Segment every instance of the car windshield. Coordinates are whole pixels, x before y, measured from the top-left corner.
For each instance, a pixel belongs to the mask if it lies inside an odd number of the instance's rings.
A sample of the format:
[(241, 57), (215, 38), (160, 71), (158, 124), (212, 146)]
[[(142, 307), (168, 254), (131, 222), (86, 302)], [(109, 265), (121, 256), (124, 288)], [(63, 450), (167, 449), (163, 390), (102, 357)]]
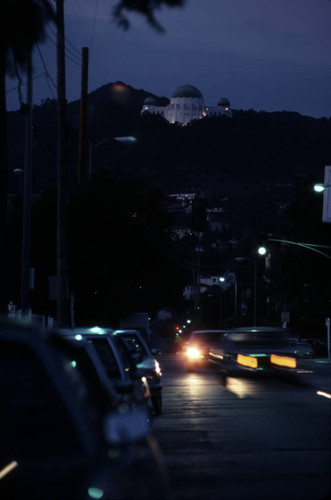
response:
[(224, 332), (220, 331), (212, 331), (206, 332), (208, 331), (204, 332), (199, 332), (193, 333), (190, 339), (191, 342), (196, 342), (200, 343), (213, 342), (219, 339), (224, 336)]
[(255, 346), (264, 347), (284, 347), (289, 345), (289, 338), (281, 332), (266, 332), (260, 331), (258, 332), (239, 332), (229, 333), (225, 335), (224, 339), (226, 343), (235, 346), (240, 344), (240, 347), (257, 347)]

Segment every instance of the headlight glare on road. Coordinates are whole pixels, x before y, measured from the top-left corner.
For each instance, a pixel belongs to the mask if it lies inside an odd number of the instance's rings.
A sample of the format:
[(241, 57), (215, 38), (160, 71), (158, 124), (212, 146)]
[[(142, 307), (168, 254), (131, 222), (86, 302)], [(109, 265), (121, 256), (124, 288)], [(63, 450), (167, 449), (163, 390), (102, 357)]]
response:
[(237, 362), (242, 365), (252, 368), (257, 368), (258, 366), (258, 360), (256, 357), (239, 354), (237, 356)]
[(271, 364), (272, 364), (283, 367), (292, 368), (296, 368), (297, 364), (296, 358), (292, 357), (275, 355), (276, 354), (271, 354), (270, 359)]

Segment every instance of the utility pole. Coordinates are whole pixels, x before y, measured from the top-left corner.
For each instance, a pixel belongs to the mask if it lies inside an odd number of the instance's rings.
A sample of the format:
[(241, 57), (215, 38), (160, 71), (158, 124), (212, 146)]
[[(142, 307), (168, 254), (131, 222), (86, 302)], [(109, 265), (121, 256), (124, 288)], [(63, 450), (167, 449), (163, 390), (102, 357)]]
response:
[(7, 240), (5, 232), (6, 228), (7, 196), (7, 171), (8, 167), (7, 150), (7, 124), (6, 101), (6, 52), (5, 35), (7, 32), (5, 29), (5, 2), (0, 2), (0, 233), (1, 237), (0, 254), (0, 311), (3, 312), (7, 309), (6, 298), (6, 292), (7, 294), (5, 279), (6, 272), (5, 269), (5, 260), (7, 244)]
[(32, 127), (33, 109), (32, 86), (32, 46), (29, 51), (29, 57), (27, 69), (27, 111), (25, 131), (25, 151), (24, 174), (23, 203), (22, 239), (21, 266), (21, 276), (20, 305), (23, 316), (27, 314), (29, 309), (30, 272), (31, 238), (31, 195), (32, 173)]
[(65, 54), (64, 31), (64, 0), (56, 0), (57, 34), (57, 122), (58, 126), (57, 147), (57, 327), (64, 327), (69, 325), (69, 304), (68, 281), (68, 271), (67, 230), (67, 181), (68, 177), (67, 172), (67, 132), (66, 109), (65, 72)]
[(87, 106), (88, 84), (88, 48), (83, 46), (82, 51), (82, 62), (81, 85), (80, 119), (79, 153), (78, 164), (78, 171), (77, 182), (79, 186), (84, 183), (86, 178), (87, 148)]

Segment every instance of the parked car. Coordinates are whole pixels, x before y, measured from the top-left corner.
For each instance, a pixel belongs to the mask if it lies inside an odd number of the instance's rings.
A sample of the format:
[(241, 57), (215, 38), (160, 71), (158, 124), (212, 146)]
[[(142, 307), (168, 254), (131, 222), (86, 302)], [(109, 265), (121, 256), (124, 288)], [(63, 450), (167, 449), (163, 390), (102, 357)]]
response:
[(93, 498), (114, 499), (168, 498), (168, 488), (161, 453), (148, 425), (143, 410), (126, 406), (118, 406), (118, 398), (101, 383), (99, 378), (87, 373), (81, 362), (84, 358), (79, 356), (74, 360), (58, 347), (53, 338), (29, 325), (11, 320), (0, 320), (0, 498), (20, 499), (89, 499)]
[(316, 357), (327, 357), (328, 355), (328, 348), (327, 343), (322, 341), (322, 340), (315, 338), (306, 338), (305, 341), (310, 344), (313, 350)]
[(156, 357), (161, 351), (158, 349), (151, 349), (142, 334), (138, 330), (125, 329), (121, 330), (115, 330), (112, 334), (123, 339), (136, 366), (137, 372), (146, 377), (150, 388), (153, 406), (153, 410), (156, 415), (160, 414), (162, 410), (162, 373), (160, 365)]
[(307, 340), (300, 337), (290, 337), (289, 340), (291, 346), (293, 347), (294, 353), (297, 357), (308, 358), (313, 358), (315, 355), (314, 349), (311, 345)]
[(216, 364), (220, 369), (223, 375), (229, 375), (233, 376), (251, 373), (262, 375), (274, 375), (277, 373), (296, 374), (300, 367), (304, 351), (299, 352), (297, 337), (294, 337), (292, 331), (281, 328), (264, 326), (252, 327), (244, 327), (228, 330), (224, 335), (218, 344), (213, 346), (210, 350), (209, 355), (210, 361)]
[(131, 358), (125, 343), (118, 339), (112, 335), (113, 330), (111, 329), (96, 327), (79, 327), (72, 329), (63, 329), (54, 331), (52, 335), (57, 335), (70, 344), (72, 348), (81, 342), (86, 344), (89, 349), (90, 356), (101, 379), (107, 379), (117, 394), (124, 398), (126, 403), (132, 406), (145, 407), (151, 415), (152, 409), (152, 404), (151, 395), (148, 382), (146, 378), (136, 371), (136, 367)]
[(198, 368), (206, 367), (209, 362), (209, 351), (212, 346), (217, 345), (222, 338), (225, 332), (224, 330), (220, 330), (215, 329), (215, 330), (193, 330), (187, 340), (185, 341), (181, 351), (181, 355), (187, 370), (189, 371), (193, 371)]

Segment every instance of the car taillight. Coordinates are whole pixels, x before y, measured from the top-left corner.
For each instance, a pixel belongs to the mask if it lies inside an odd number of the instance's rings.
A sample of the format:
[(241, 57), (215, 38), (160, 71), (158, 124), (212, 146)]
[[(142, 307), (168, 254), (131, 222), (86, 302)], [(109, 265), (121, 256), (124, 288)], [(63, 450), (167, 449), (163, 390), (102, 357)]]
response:
[(258, 360), (256, 357), (239, 354), (237, 356), (237, 362), (242, 365), (245, 366), (252, 368), (257, 368), (258, 366)]
[(270, 362), (275, 365), (283, 367), (292, 368), (296, 368), (297, 364), (297, 362), (296, 358), (292, 357), (275, 355), (276, 354), (271, 354), (270, 358)]

